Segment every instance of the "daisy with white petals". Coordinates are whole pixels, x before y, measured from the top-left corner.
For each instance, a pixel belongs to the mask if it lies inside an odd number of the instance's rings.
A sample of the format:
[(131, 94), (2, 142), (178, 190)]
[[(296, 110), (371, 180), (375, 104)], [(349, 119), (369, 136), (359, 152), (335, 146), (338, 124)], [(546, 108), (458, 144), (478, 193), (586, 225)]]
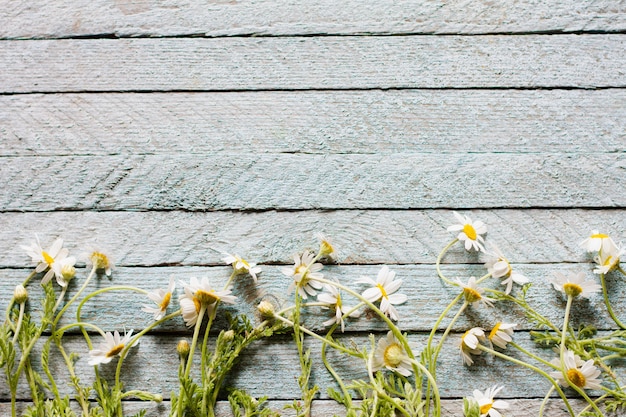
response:
[(321, 257), (325, 258), (328, 260), (332, 261), (336, 260), (337, 256), (336, 250), (329, 239), (322, 233), (318, 233), (317, 236), (320, 242), (320, 247), (319, 252)]
[(411, 362), (397, 338), (393, 335), (392, 331), (389, 331), (386, 337), (380, 339), (371, 359), (372, 370), (375, 371), (382, 369), (383, 367), (407, 377), (411, 375), (412, 371), (411, 372), (412, 367)]
[[(567, 379), (577, 387), (583, 389), (602, 389), (601, 380), (597, 378), (602, 373), (594, 364), (593, 358), (584, 362), (580, 357), (570, 350), (565, 350), (563, 358), (563, 362), (565, 366), (564, 372), (560, 371), (551, 372), (551, 376), (563, 387), (569, 386), (564, 374), (567, 375)], [(561, 364), (560, 358), (555, 358), (550, 362), (560, 368)]]
[[(317, 300), (325, 304), (324, 308), (335, 308), (335, 313), (333, 317), (322, 323), (326, 326), (330, 326), (336, 323), (340, 324), (341, 330), (343, 333), (345, 327), (343, 317), (351, 308), (343, 305), (341, 296), (337, 288), (331, 285), (325, 285), (326, 292), (319, 293)], [(350, 314), (350, 317), (358, 317), (358, 311), (355, 311)]]
[(594, 230), (591, 235), (580, 243), (580, 246), (584, 247), (587, 252), (607, 252), (612, 250), (615, 246), (613, 241), (608, 234), (600, 233), (596, 230)]
[(494, 345), (504, 349), (506, 348), (507, 343), (511, 342), (514, 329), (518, 325), (513, 323), (508, 323), (498, 322), (491, 331), (488, 336), (488, 340)]
[(117, 330), (113, 333), (109, 332), (105, 332), (105, 340), (100, 345), (98, 349), (94, 349), (89, 351), (90, 358), (88, 363), (91, 365), (105, 364), (110, 362), (115, 355), (120, 355), (125, 346), (130, 342), (133, 331), (132, 329), (128, 332), (122, 338)]
[(34, 242), (29, 246), (21, 246), (31, 258), (36, 265), (35, 272), (39, 273), (47, 270), (41, 282), (42, 285), (47, 284), (55, 274), (54, 264), (61, 261), (67, 257), (69, 252), (67, 248), (63, 248), (63, 238), (57, 238), (53, 243), (48, 250), (44, 250), (41, 245), (38, 236), (36, 236), (36, 242)]
[(253, 279), (256, 284), (257, 281), (257, 274), (261, 273), (261, 268), (256, 265), (256, 263), (250, 263), (245, 260), (237, 255), (232, 255), (224, 252), (225, 257), (222, 260), (227, 264), (232, 266), (235, 274), (246, 274), (250, 275)]
[(484, 264), (493, 278), (497, 278), (499, 279), (504, 278), (501, 283), (502, 285), (506, 285), (505, 293), (510, 294), (514, 282), (519, 285), (523, 285), (529, 282), (529, 279), (523, 275), (514, 271), (508, 260), (504, 256), (496, 246), (492, 245), (489, 247), (494, 251), (490, 254), (494, 258)]
[(169, 287), (165, 290), (161, 288), (151, 291), (146, 296), (155, 303), (157, 307), (150, 305), (143, 305), (142, 311), (150, 313), (154, 315), (154, 319), (158, 321), (164, 317), (166, 310), (169, 305), (171, 300), (172, 294), (175, 288), (175, 281), (173, 277), (170, 277)]
[(555, 272), (555, 276), (551, 281), (555, 290), (560, 291), (569, 296), (575, 297), (580, 296), (584, 298), (589, 298), (590, 295), (598, 291), (602, 288), (599, 284), (597, 284), (592, 280), (587, 280), (584, 272), (580, 272), (576, 274), (568, 276), (557, 272)]
[(463, 288), (463, 294), (465, 299), (468, 304), (472, 305), (472, 307), (478, 307), (481, 303), (489, 307), (493, 306), (493, 300), (489, 298), (482, 295), (484, 293), (484, 289), (477, 286), (476, 279), (475, 277), (470, 277), (467, 284), (465, 284), (457, 278), (456, 280), (457, 284)]
[(480, 417), (502, 417), (500, 410), (508, 409), (510, 405), (508, 402), (500, 400), (494, 400), (494, 398), (504, 387), (495, 385), (484, 392), (484, 393), (478, 390), (473, 390), (473, 396), (480, 408)]
[(466, 365), (471, 366), (474, 362), (471, 355), (480, 355), (482, 351), (478, 349), (478, 346), (485, 336), (483, 329), (477, 327), (469, 330), (465, 332), (461, 339), (459, 347), (462, 360)]
[(103, 251), (102, 248), (89, 248), (86, 252), (81, 255), (81, 258), (85, 260), (87, 263), (92, 265), (99, 273), (104, 272), (107, 277), (110, 277), (112, 273), (112, 269), (114, 268), (114, 262), (111, 256), (107, 255), (108, 251)]
[(209, 282), (208, 278), (202, 278), (201, 282), (197, 278), (192, 277), (189, 284), (180, 282), (184, 289), (184, 294), (179, 300), (182, 312), (183, 319), (188, 327), (195, 325), (199, 317), (199, 314), (203, 306), (208, 310), (215, 308), (218, 302), (223, 302), (229, 304), (234, 304), (236, 300), (236, 296), (231, 295), (232, 291), (228, 288), (223, 290), (217, 290), (213, 289)]
[(604, 250), (599, 253), (594, 259), (597, 265), (597, 267), (592, 271), (597, 274), (606, 274), (614, 270), (619, 267), (620, 261), (620, 257), (626, 253), (626, 249), (622, 247), (617, 245), (613, 245), (609, 250)]
[(366, 277), (362, 277), (356, 282), (367, 283), (373, 286), (362, 293), (364, 298), (373, 303), (380, 300), (380, 310), (391, 319), (396, 321), (399, 319), (397, 311), (394, 305), (398, 305), (407, 301), (408, 297), (403, 294), (395, 294), (402, 284), (402, 280), (394, 280), (396, 273), (388, 268), (385, 264), (378, 273), (376, 281)]
[(75, 277), (76, 271), (75, 267), (76, 259), (75, 257), (70, 256), (59, 260), (55, 261), (52, 265), (51, 269), (54, 273), (57, 283), (62, 287), (66, 287), (71, 280)]
[(303, 299), (307, 299), (309, 295), (313, 296), (317, 294), (315, 293), (323, 288), (323, 284), (315, 279), (322, 279), (324, 275), (320, 272), (324, 266), (320, 263), (314, 262), (315, 257), (310, 251), (306, 251), (301, 255), (294, 255), (294, 265), (291, 267), (287, 267), (282, 269), (283, 274), (294, 279), (293, 280), (289, 287), (289, 293), (295, 289), (299, 292), (298, 293)]
[(447, 228), (448, 231), (458, 231), (457, 239), (462, 242), (464, 242), (465, 249), (469, 251), (469, 250), (473, 249), (477, 251), (485, 251), (484, 245), (484, 239), (481, 235), (485, 234), (487, 231), (486, 225), (481, 221), (477, 221), (473, 222), (468, 216), (463, 216), (454, 211), (454, 215), (460, 224), (453, 225)]

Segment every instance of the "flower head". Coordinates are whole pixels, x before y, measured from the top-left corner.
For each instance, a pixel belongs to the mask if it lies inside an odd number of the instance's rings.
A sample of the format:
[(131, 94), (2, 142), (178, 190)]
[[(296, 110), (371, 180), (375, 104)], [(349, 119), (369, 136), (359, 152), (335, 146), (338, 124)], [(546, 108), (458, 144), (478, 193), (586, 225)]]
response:
[(483, 329), (477, 327), (469, 330), (465, 332), (461, 339), (459, 347), (462, 360), (466, 365), (471, 366), (474, 362), (471, 355), (480, 355), (482, 351), (477, 348), (481, 341), (484, 340), (484, 333)]
[[(331, 285), (325, 285), (326, 292), (318, 294), (318, 301), (326, 304), (325, 308), (334, 308), (335, 312), (333, 317), (323, 323), (326, 327), (336, 323), (340, 324), (342, 333), (345, 328), (343, 317), (350, 309), (350, 307), (344, 306), (342, 300), (340, 293), (336, 287)], [(350, 317), (356, 317), (359, 315), (358, 311), (355, 311), (350, 314)]]
[(612, 250), (615, 246), (615, 244), (608, 234), (599, 233), (597, 230), (594, 230), (589, 237), (582, 241), (580, 244), (583, 247), (589, 252), (607, 252)]
[(87, 263), (92, 265), (98, 273), (104, 272), (107, 277), (110, 277), (112, 273), (112, 269), (114, 268), (114, 262), (112, 258), (101, 250), (97, 249), (91, 249), (84, 253), (83, 253), (82, 257)]
[(458, 231), (457, 239), (462, 242), (464, 242), (465, 249), (469, 251), (469, 250), (473, 249), (477, 251), (485, 251), (484, 245), (484, 239), (481, 235), (485, 234), (487, 231), (486, 225), (481, 221), (477, 221), (473, 222), (468, 216), (463, 216), (454, 211), (454, 215), (460, 224), (456, 224), (448, 227), (447, 231)]
[(290, 292), (296, 289), (298, 293), (303, 299), (307, 299), (309, 295), (314, 296), (317, 290), (321, 290), (323, 288), (323, 284), (315, 280), (318, 279), (322, 279), (324, 275), (320, 272), (324, 266), (320, 263), (314, 263), (315, 256), (310, 251), (306, 251), (301, 255), (294, 255), (294, 265), (291, 267), (283, 268), (282, 271), (286, 276), (293, 277), (294, 281), (290, 284), (289, 289)]
[(53, 243), (48, 250), (44, 250), (41, 245), (38, 236), (36, 236), (36, 242), (32, 242), (30, 246), (21, 246), (31, 258), (36, 265), (35, 272), (39, 273), (47, 270), (41, 282), (42, 285), (47, 284), (55, 274), (54, 265), (67, 257), (69, 252), (67, 248), (63, 248), (63, 238), (57, 238)]
[(156, 307), (149, 305), (143, 305), (142, 310), (143, 311), (153, 314), (155, 320), (159, 320), (163, 318), (165, 314), (166, 310), (170, 303), (173, 291), (175, 287), (175, 281), (173, 277), (170, 277), (169, 287), (165, 290), (161, 288), (153, 290), (147, 294), (147, 297), (155, 303)]
[(504, 349), (506, 348), (507, 343), (511, 342), (514, 329), (518, 324), (498, 322), (493, 328), (487, 337), (492, 344)]
[(250, 263), (245, 260), (237, 255), (232, 255), (224, 252), (225, 257), (222, 259), (225, 263), (232, 266), (235, 274), (246, 274), (250, 275), (253, 279), (256, 284), (257, 281), (257, 274), (261, 273), (261, 268), (255, 265), (257, 263)]
[(89, 350), (90, 361), (89, 359), (89, 365), (95, 365), (108, 363), (117, 355), (121, 355), (121, 352), (130, 341), (133, 332), (132, 328), (129, 332), (125, 333), (123, 339), (117, 330), (113, 333), (109, 332), (105, 332), (105, 340), (100, 345), (98, 349)]
[(18, 284), (15, 289), (14, 292), (14, 296), (13, 296), (15, 303), (20, 304), (24, 303), (27, 301), (28, 297), (28, 293), (24, 286), (22, 284)]
[(393, 335), (392, 331), (389, 331), (386, 337), (380, 339), (371, 359), (372, 370), (376, 371), (381, 369), (384, 367), (390, 370), (398, 373), (404, 376), (410, 376), (412, 366), (409, 358), (400, 344), (397, 338)]
[(561, 291), (569, 296), (575, 297), (580, 296), (584, 298), (589, 298), (590, 295), (600, 290), (602, 287), (591, 280), (587, 280), (584, 272), (580, 272), (574, 275), (566, 276), (558, 272), (555, 272), (555, 276), (551, 281), (555, 290)]
[(324, 235), (322, 233), (318, 233), (317, 236), (320, 241), (320, 247), (319, 252), (321, 257), (325, 258), (332, 261), (336, 260), (337, 255), (333, 245), (329, 239)]
[(75, 265), (76, 261), (76, 258), (70, 256), (57, 261), (52, 265), (52, 269), (57, 282), (61, 287), (66, 287), (71, 280), (75, 277), (76, 273)]
[(465, 284), (457, 278), (456, 282), (463, 288), (463, 294), (466, 302), (476, 308), (479, 304), (483, 304), (489, 307), (493, 307), (493, 300), (489, 298), (482, 295), (484, 293), (484, 289), (477, 286), (476, 279), (475, 277), (470, 277), (467, 284)]
[(396, 321), (399, 319), (397, 311), (394, 305), (398, 305), (407, 301), (408, 297), (403, 294), (396, 294), (402, 283), (402, 280), (394, 280), (396, 273), (388, 268), (385, 264), (378, 273), (376, 281), (366, 277), (362, 277), (357, 282), (367, 283), (373, 286), (362, 293), (363, 297), (372, 303), (380, 300), (380, 310), (387, 316)]
[(206, 277), (199, 281), (193, 276), (188, 284), (180, 282), (184, 289), (184, 295), (180, 297), (179, 302), (181, 307), (183, 319), (188, 327), (194, 326), (198, 319), (203, 306), (207, 312), (216, 307), (218, 302), (222, 302), (230, 304), (234, 304), (236, 300), (236, 296), (231, 295), (232, 291), (228, 288), (223, 290), (214, 290)]
[(500, 417), (503, 415), (498, 411), (500, 410), (509, 408), (509, 403), (501, 400), (494, 400), (494, 398), (503, 387), (499, 387), (496, 385), (486, 390), (484, 393), (478, 390), (473, 390), (473, 396), (480, 408), (480, 417)]
[(510, 294), (514, 282), (519, 285), (523, 285), (529, 282), (528, 278), (521, 274), (514, 271), (511, 265), (507, 259), (496, 246), (492, 245), (490, 246), (493, 251), (488, 253), (494, 257), (484, 264), (493, 278), (504, 278), (501, 283), (502, 285), (506, 285), (505, 293)]
[(601, 250), (594, 260), (598, 266), (592, 271), (597, 274), (606, 274), (616, 269), (619, 265), (620, 261), (620, 257), (626, 253), (626, 249), (620, 246), (616, 245), (612, 245), (608, 250)]
[[(566, 367), (561, 371), (551, 372), (551, 376), (562, 386), (567, 387), (569, 384), (565, 377), (572, 383), (579, 388), (586, 389), (602, 389), (601, 380), (597, 378), (602, 372), (594, 365), (593, 358), (583, 362), (580, 357), (570, 350), (566, 350), (563, 357), (563, 363)], [(561, 368), (561, 362), (560, 358), (555, 358), (550, 362)]]

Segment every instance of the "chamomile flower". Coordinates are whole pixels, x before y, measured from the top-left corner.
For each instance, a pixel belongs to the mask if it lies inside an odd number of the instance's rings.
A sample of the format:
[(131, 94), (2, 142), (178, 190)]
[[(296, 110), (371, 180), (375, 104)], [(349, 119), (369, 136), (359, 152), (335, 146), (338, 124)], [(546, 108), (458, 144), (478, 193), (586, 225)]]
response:
[[(586, 389), (602, 389), (601, 380), (597, 378), (602, 373), (594, 364), (593, 358), (584, 362), (580, 357), (570, 350), (566, 350), (564, 354), (563, 361), (565, 368), (564, 370), (568, 380), (579, 388)], [(555, 371), (550, 374), (561, 386), (566, 387), (569, 385), (562, 371)], [(561, 364), (560, 358), (555, 358), (550, 362), (560, 368)]]
[(92, 265), (99, 273), (104, 272), (107, 277), (110, 277), (112, 273), (112, 269), (114, 268), (114, 262), (112, 258), (100, 249), (89, 249), (88, 251), (82, 254), (82, 257), (87, 263)]
[(195, 326), (199, 317), (201, 306), (200, 302), (194, 297), (191, 291), (187, 288), (184, 288), (184, 294), (179, 298), (179, 302), (181, 309), (181, 313), (184, 321), (187, 327)]
[(485, 234), (487, 231), (486, 225), (481, 221), (477, 221), (473, 222), (468, 216), (463, 216), (454, 211), (454, 215), (460, 224), (453, 225), (447, 228), (448, 231), (458, 231), (457, 239), (462, 242), (464, 242), (465, 249), (469, 251), (472, 249), (485, 252), (484, 243), (484, 239), (481, 235)]
[(312, 296), (316, 295), (316, 291), (323, 289), (323, 284), (315, 280), (323, 278), (323, 274), (320, 272), (324, 266), (320, 263), (313, 263), (315, 257), (310, 251), (306, 251), (301, 255), (294, 255), (294, 265), (291, 267), (287, 267), (282, 269), (283, 274), (294, 279), (293, 280), (289, 287), (289, 293), (295, 289), (303, 299), (307, 299), (309, 295)]
[(35, 272), (39, 273), (47, 270), (41, 282), (42, 285), (47, 284), (55, 274), (53, 267), (55, 263), (61, 261), (67, 257), (69, 252), (67, 248), (63, 248), (63, 238), (57, 238), (53, 243), (48, 250), (44, 250), (41, 245), (38, 236), (36, 236), (36, 242), (32, 242), (30, 246), (21, 246), (22, 249), (26, 251), (36, 265)]
[(580, 243), (580, 246), (584, 247), (587, 252), (605, 252), (610, 251), (616, 246), (608, 234), (600, 233), (596, 230), (594, 230), (591, 235)]
[(71, 280), (75, 277), (76, 271), (75, 267), (76, 259), (77, 258), (69, 256), (59, 260), (53, 263), (51, 269), (53, 270), (57, 283), (62, 287), (66, 287)]
[(458, 279), (456, 281), (463, 289), (463, 294), (466, 302), (476, 308), (479, 304), (483, 304), (489, 307), (493, 307), (493, 300), (489, 298), (482, 295), (484, 293), (484, 289), (477, 286), (476, 279), (475, 277), (470, 277), (467, 284), (464, 283)]
[[(342, 298), (337, 288), (331, 285), (325, 285), (326, 292), (319, 293), (317, 300), (325, 304), (324, 308), (334, 308), (335, 312), (333, 317), (327, 321), (323, 322), (324, 326), (330, 326), (336, 323), (340, 324), (342, 333), (344, 332), (345, 326), (343, 318), (343, 315), (347, 313), (351, 308), (343, 305)], [(358, 317), (358, 311), (355, 311), (350, 314), (350, 317)]]
[(493, 344), (505, 350), (507, 343), (511, 342), (514, 329), (518, 324), (498, 322), (493, 328), (489, 334), (487, 339)]
[(337, 255), (333, 245), (329, 239), (322, 233), (318, 233), (317, 236), (320, 242), (320, 248), (319, 250), (320, 256), (329, 260), (332, 261), (336, 260)]
[(613, 245), (609, 250), (602, 250), (594, 259), (597, 265), (597, 267), (592, 271), (597, 274), (606, 274), (614, 270), (619, 266), (620, 262), (620, 257), (626, 253), (626, 249), (622, 247), (617, 245)]
[(602, 287), (591, 280), (587, 280), (584, 272), (580, 272), (574, 275), (566, 276), (558, 272), (555, 272), (555, 277), (550, 281), (555, 289), (564, 293), (569, 296), (570, 295), (574, 297), (580, 296), (584, 298), (589, 298), (590, 295), (600, 290)]
[(173, 277), (170, 277), (169, 285), (167, 289), (165, 290), (161, 288), (150, 291), (146, 296), (155, 303), (157, 307), (150, 305), (143, 305), (142, 310), (143, 311), (150, 313), (154, 315), (154, 319), (158, 321), (164, 317), (166, 310), (170, 303), (173, 291), (175, 288), (175, 281)]
[(180, 297), (179, 302), (181, 307), (183, 319), (188, 327), (194, 326), (198, 320), (201, 307), (204, 306), (206, 311), (216, 307), (218, 302), (230, 304), (234, 304), (236, 300), (236, 296), (231, 295), (232, 291), (228, 288), (223, 290), (214, 290), (205, 276), (200, 282), (197, 278), (192, 277), (189, 284), (180, 282), (184, 289), (184, 295)]
[(528, 278), (521, 274), (513, 270), (509, 262), (496, 246), (491, 245), (493, 259), (489, 260), (485, 265), (492, 277), (500, 279), (500, 278), (504, 278), (501, 283), (502, 285), (506, 285), (505, 293), (510, 294), (514, 282), (519, 285), (523, 285), (529, 282)]
[(394, 280), (396, 273), (388, 268), (385, 264), (378, 273), (376, 281), (374, 281), (370, 278), (366, 277), (362, 277), (356, 282), (367, 283), (373, 286), (362, 293), (364, 298), (373, 303), (380, 300), (380, 310), (391, 319), (396, 321), (399, 319), (397, 311), (394, 305), (398, 305), (407, 301), (408, 297), (403, 294), (396, 294), (402, 283), (402, 280)]
[(409, 358), (400, 344), (397, 338), (393, 335), (392, 331), (389, 331), (386, 337), (380, 339), (371, 359), (372, 370), (375, 371), (382, 369), (383, 367), (407, 377), (411, 375), (412, 366)]
[(90, 358), (88, 363), (91, 365), (105, 364), (110, 362), (115, 355), (120, 355), (125, 346), (130, 342), (133, 331), (132, 328), (128, 333), (127, 331), (122, 339), (118, 331), (113, 332), (115, 333), (107, 332), (105, 334), (105, 340), (100, 345), (99, 349), (94, 349), (89, 351)]
[(504, 387), (495, 385), (484, 392), (484, 393), (478, 390), (473, 390), (473, 396), (480, 408), (480, 417), (502, 417), (500, 410), (508, 409), (510, 405), (508, 402), (500, 400), (494, 400), (494, 398)]
[(256, 265), (256, 263), (250, 263), (245, 260), (237, 255), (233, 255), (226, 253), (223, 254), (226, 255), (222, 260), (227, 264), (232, 266), (235, 274), (246, 274), (250, 275), (253, 279), (256, 284), (257, 281), (257, 274), (261, 273), (261, 268)]
[(471, 366), (474, 362), (471, 355), (481, 355), (481, 350), (477, 348), (481, 341), (484, 340), (485, 335), (483, 329), (477, 327), (466, 331), (462, 337), (459, 345), (461, 358), (466, 365)]

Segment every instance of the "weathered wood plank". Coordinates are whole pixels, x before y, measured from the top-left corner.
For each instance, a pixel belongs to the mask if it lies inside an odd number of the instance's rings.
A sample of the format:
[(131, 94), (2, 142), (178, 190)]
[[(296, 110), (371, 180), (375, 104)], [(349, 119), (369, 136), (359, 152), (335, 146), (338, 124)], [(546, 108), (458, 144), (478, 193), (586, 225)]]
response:
[(166, 4), (144, 1), (114, 0), (82, 1), (56, 1), (51, 3), (35, 4), (22, 0), (12, 0), (0, 10), (0, 38), (26, 38), (88, 36), (111, 34), (118, 36), (169, 36), (192, 35), (219, 36), (254, 35), (347, 34), (462, 33), (466, 34), (489, 33), (597, 31), (620, 31), (626, 29), (626, 11), (623, 2), (609, 1), (554, 1), (530, 1), (519, 4), (506, 1), (445, 2), (433, 0), (378, 1), (366, 5), (356, 0), (337, 2), (330, 0), (311, 2), (301, 0), (256, 2), (252, 1), (198, 3), (187, 0), (170, 1)]
[(341, 153), (389, 154), (400, 150), (404, 153), (496, 152), (519, 153), (538, 152), (573, 153), (626, 152), (625, 89), (581, 90), (434, 91), (430, 90), (267, 92), (242, 93), (114, 94), (47, 94), (0, 96), (0, 155), (84, 155), (168, 153), (177, 154)]
[[(408, 301), (396, 308), (400, 317), (399, 326), (406, 331), (430, 331), (440, 315), (460, 290), (439, 281), (434, 265), (389, 265), (403, 282), (400, 292), (408, 296)], [(82, 320), (95, 324), (108, 331), (126, 328), (143, 329), (154, 322), (152, 315), (140, 310), (143, 304), (154, 304), (145, 296), (125, 289), (103, 293), (85, 304), (81, 312)], [(93, 280), (83, 295), (111, 286), (132, 286), (147, 290), (167, 287), (170, 276), (188, 283), (191, 277), (208, 277), (215, 288), (223, 288), (231, 272), (230, 267), (162, 267), (158, 268), (118, 268), (113, 279), (101, 278)], [(219, 330), (227, 325), (224, 313), (244, 314), (252, 318), (256, 317), (256, 306), (261, 299), (267, 299), (284, 308), (294, 304), (293, 295), (287, 291), (291, 280), (280, 272), (281, 266), (265, 265), (256, 286), (249, 277), (242, 277), (236, 281), (233, 292), (238, 298), (236, 305), (222, 305), (216, 324)], [(513, 264), (514, 270), (527, 276), (532, 284), (526, 299), (537, 312), (547, 317), (557, 326), (561, 326), (564, 309), (564, 298), (554, 290), (549, 281), (557, 271), (567, 275), (584, 272), (593, 280), (592, 266), (588, 264)], [(495, 303), (494, 308), (472, 308), (452, 327), (456, 331), (464, 331), (472, 327), (479, 326), (489, 329), (499, 321), (517, 323), (520, 330), (537, 328), (536, 324), (528, 321), (521, 310), (510, 302)], [(572, 326), (592, 325), (600, 329), (613, 329), (615, 324), (608, 315), (600, 294), (589, 299), (578, 301), (572, 313)], [(323, 270), (327, 278), (334, 279), (358, 292), (365, 290), (368, 286), (355, 283), (362, 276), (375, 277), (381, 266), (377, 265), (358, 266), (328, 266)], [(6, 270), (0, 270), (0, 311), (5, 311), (14, 289), (32, 270)], [(626, 306), (626, 288), (620, 285), (620, 274), (610, 274), (607, 278), (611, 302), (617, 308), (618, 316), (626, 320), (626, 312), (622, 306)], [(346, 332), (378, 330), (386, 330), (386, 324), (363, 309), (360, 318), (346, 320)], [(446, 265), (443, 269), (449, 278), (466, 281), (471, 276), (481, 277), (488, 271), (481, 265)], [(311, 306), (303, 316), (306, 326), (315, 331), (322, 332), (328, 328), (322, 324), (335, 313)], [(37, 317), (41, 308), (39, 301), (44, 295), (37, 278), (28, 288), (31, 298), (29, 310)], [(185, 327), (181, 316), (157, 328), (161, 332), (185, 332)], [(69, 300), (85, 279), (88, 271), (79, 268), (77, 278), (65, 299)], [(66, 313), (61, 325), (76, 323), (76, 309), (74, 304)], [(178, 300), (183, 291), (179, 284), (168, 311), (173, 312), (179, 308)], [(496, 278), (483, 282), (482, 286), (504, 290)], [(344, 292), (342, 298), (346, 305), (354, 305), (359, 301)], [(452, 315), (458, 310), (460, 304), (441, 325), (441, 330), (446, 328)]]
[(258, 155), (144, 155), (20, 157), (4, 158), (0, 174), (6, 181), (0, 201), (0, 211), (97, 210), (188, 210), (195, 211), (218, 210), (315, 209), (396, 209), (465, 207), (469, 208), (526, 207), (626, 207), (626, 195), (620, 192), (626, 170), (626, 153), (600, 154), (494, 154), (455, 153), (442, 155), (431, 153), (425, 154), (353, 155), (266, 154)]
[(0, 43), (0, 61), (5, 66), (0, 76), (1, 93), (108, 91), (315, 89), (422, 88), (464, 88), (621, 87), (626, 85), (626, 39), (620, 35), (572, 35), (552, 36), (530, 35), (521, 37), (501, 36), (461, 36), (323, 37), (267, 38), (71, 40), (8, 41)]
[[(28, 267), (31, 260), (19, 247), (30, 243), (37, 233), (46, 248), (58, 236), (63, 237), (72, 254), (79, 254), (87, 245), (96, 243), (110, 253), (119, 266), (221, 265), (221, 251), (236, 253), (258, 263), (290, 263), (292, 254), (307, 248), (316, 248), (315, 232), (323, 232), (330, 237), (339, 252), (339, 261), (343, 264), (396, 264), (433, 263), (441, 250), (455, 235), (445, 229), (456, 222), (450, 210), (391, 211), (384, 210), (350, 211), (238, 212), (189, 213), (185, 212), (88, 212), (0, 213), (0, 248), (2, 267)], [(578, 244), (593, 230), (600, 230), (613, 236), (616, 241), (624, 240), (625, 233), (624, 210), (544, 209), (515, 210), (514, 209), (460, 211), (486, 223), (488, 228), (487, 240), (495, 243), (513, 263), (588, 262), (590, 258)], [(457, 246), (446, 255), (445, 263), (483, 263), (481, 259)]]

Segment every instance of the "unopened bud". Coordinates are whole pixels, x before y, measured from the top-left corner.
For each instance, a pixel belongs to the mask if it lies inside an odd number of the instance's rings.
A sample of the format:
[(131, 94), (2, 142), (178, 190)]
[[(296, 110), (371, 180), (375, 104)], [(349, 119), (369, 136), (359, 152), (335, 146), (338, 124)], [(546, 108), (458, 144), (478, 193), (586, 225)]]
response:
[(178, 342), (177, 347), (177, 351), (179, 355), (181, 358), (186, 360), (189, 355), (190, 351), (190, 346), (187, 340), (183, 339)]
[(464, 417), (480, 417), (481, 413), (480, 410), (480, 406), (478, 402), (472, 397), (467, 397), (463, 399), (463, 413)]
[(74, 278), (76, 274), (76, 270), (74, 266), (67, 264), (69, 265), (64, 265), (61, 270), (61, 274), (65, 282), (69, 282), (70, 281)]
[(25, 303), (28, 298), (28, 293), (24, 286), (20, 284), (18, 284), (15, 289), (14, 294), (14, 299), (16, 303), (20, 304)]
[(233, 340), (235, 335), (235, 333), (232, 329), (224, 332), (222, 337), (224, 341), (229, 342)]
[(271, 302), (264, 300), (262, 301), (261, 301), (257, 307), (257, 309), (263, 319), (269, 319), (274, 317), (275, 310), (274, 306)]

